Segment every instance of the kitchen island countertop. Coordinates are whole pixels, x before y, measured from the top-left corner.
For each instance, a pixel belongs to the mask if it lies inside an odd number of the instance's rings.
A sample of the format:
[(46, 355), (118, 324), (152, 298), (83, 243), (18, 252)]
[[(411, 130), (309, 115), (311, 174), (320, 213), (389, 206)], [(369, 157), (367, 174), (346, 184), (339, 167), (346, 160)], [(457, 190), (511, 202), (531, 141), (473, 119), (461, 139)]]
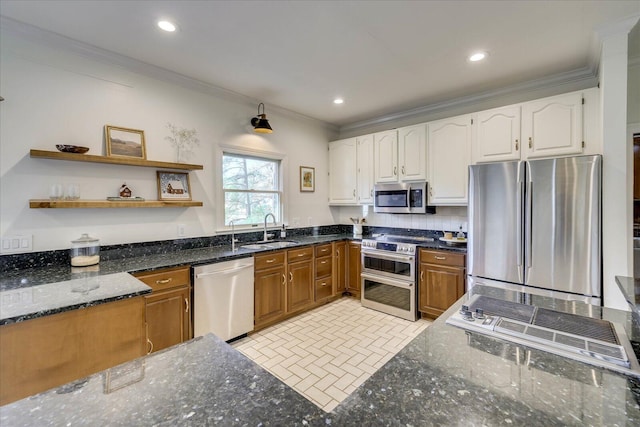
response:
[[(80, 424), (85, 425), (297, 425), (327, 426), (394, 425), (400, 426), (457, 425), (516, 425), (539, 426), (562, 425), (640, 425), (640, 382), (636, 379), (565, 358), (481, 335), (468, 333), (445, 323), (445, 318), (468, 299), (466, 295), (350, 395), (332, 413), (325, 413), (240, 353), (214, 336), (208, 335), (64, 386), (0, 407), (0, 422), (3, 426)], [(628, 313), (531, 295), (534, 305), (557, 309), (565, 308), (577, 313), (629, 323)], [(470, 292), (511, 300), (514, 296), (513, 292), (476, 285)], [(130, 380), (134, 383), (106, 395), (103, 390), (109, 377), (118, 384)]]

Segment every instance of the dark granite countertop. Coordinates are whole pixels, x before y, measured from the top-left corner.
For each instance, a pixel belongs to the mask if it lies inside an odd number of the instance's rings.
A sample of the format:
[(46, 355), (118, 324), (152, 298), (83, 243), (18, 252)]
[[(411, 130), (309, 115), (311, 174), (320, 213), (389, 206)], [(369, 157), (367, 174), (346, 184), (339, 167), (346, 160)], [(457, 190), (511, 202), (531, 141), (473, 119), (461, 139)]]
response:
[[(208, 335), (56, 389), (0, 407), (0, 424), (4, 426), (57, 425), (277, 425), (345, 426), (518, 425), (537, 426), (566, 425), (640, 425), (640, 383), (636, 379), (565, 358), (481, 335), (466, 332), (444, 323), (448, 313), (457, 309), (470, 296), (466, 295), (350, 395), (332, 413), (325, 413), (244, 356), (214, 336)], [(531, 295), (523, 299), (513, 292), (476, 285), (469, 294), (484, 294), (498, 298), (527, 300), (536, 305), (629, 323), (629, 313)], [(116, 384), (139, 377), (144, 368), (144, 375), (140, 381), (109, 394), (103, 392), (108, 373)]]
[[(252, 256), (256, 253), (273, 251), (282, 249), (248, 249), (241, 246), (247, 242), (238, 244), (236, 252), (232, 252), (230, 245), (173, 250), (169, 249), (162, 253), (137, 256), (132, 256), (104, 261), (95, 266), (80, 268), (76, 268), (63, 264), (3, 272), (0, 278), (0, 299), (3, 303), (0, 309), (0, 325), (17, 322), (79, 308), (90, 306), (147, 293), (150, 289), (132, 277), (130, 283), (137, 282), (145, 288), (140, 290), (134, 286), (131, 292), (110, 284), (122, 282), (122, 277), (116, 274), (147, 271), (184, 265), (199, 265), (219, 262)], [(285, 240), (296, 243), (291, 248), (343, 240), (361, 240), (361, 236), (343, 234), (299, 235)], [(434, 249), (466, 252), (466, 248), (449, 246), (436, 240), (432, 242), (423, 242), (420, 246)], [(87, 290), (79, 300), (78, 293), (70, 290), (79, 279)], [(110, 293), (107, 298), (102, 294), (109, 289), (123, 291), (118, 295)], [(108, 282), (113, 277), (119, 278), (114, 282)], [(36, 303), (30, 295), (36, 296)]]

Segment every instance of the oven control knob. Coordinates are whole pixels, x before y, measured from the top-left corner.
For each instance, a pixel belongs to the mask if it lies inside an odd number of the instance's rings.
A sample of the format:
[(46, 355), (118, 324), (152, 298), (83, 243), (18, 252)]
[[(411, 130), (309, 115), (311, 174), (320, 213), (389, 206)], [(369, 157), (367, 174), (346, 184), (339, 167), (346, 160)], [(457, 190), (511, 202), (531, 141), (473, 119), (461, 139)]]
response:
[(465, 312), (469, 311), (469, 306), (467, 305), (462, 305), (460, 311), (461, 314)]
[(414, 248), (412, 247), (410, 247), (409, 250), (409, 252), (414, 252)]
[(465, 320), (469, 321), (473, 321), (475, 320), (473, 316), (471, 311), (467, 310), (461, 312), (462, 318)]
[(475, 313), (475, 317), (478, 319), (483, 319), (485, 318), (483, 309), (481, 308), (476, 308)]

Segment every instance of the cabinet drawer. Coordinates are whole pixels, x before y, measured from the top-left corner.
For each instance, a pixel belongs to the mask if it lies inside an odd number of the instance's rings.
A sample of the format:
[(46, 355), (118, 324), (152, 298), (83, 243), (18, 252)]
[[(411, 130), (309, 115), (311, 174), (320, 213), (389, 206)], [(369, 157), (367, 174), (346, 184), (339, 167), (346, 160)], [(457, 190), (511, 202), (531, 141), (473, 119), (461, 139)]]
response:
[(134, 273), (134, 276), (152, 288), (154, 292), (156, 291), (163, 290), (186, 285), (190, 285), (190, 266), (184, 266), (186, 267), (164, 269), (151, 272)]
[(332, 275), (332, 257), (326, 256), (327, 257), (317, 258), (315, 262), (315, 278), (319, 278)]
[(319, 279), (315, 281), (315, 285), (316, 301), (332, 296), (333, 292), (332, 287), (332, 277), (328, 277), (323, 279)]
[(320, 257), (329, 256), (332, 252), (332, 244), (330, 243), (328, 244), (317, 245), (315, 248), (315, 255), (316, 257)]
[(285, 259), (285, 251), (280, 251), (278, 252), (272, 252), (267, 254), (259, 255), (255, 255), (254, 260), (254, 269), (259, 270), (269, 268), (276, 266), (280, 266), (284, 265)]
[(298, 249), (294, 249), (288, 250), (287, 255), (287, 259), (289, 263), (308, 260), (312, 259), (314, 251), (312, 246), (308, 246), (310, 247), (306, 247)]
[(455, 253), (443, 251), (438, 251), (424, 250), (424, 249), (420, 251), (420, 263), (426, 263), (440, 265), (463, 267), (465, 266), (465, 254)]

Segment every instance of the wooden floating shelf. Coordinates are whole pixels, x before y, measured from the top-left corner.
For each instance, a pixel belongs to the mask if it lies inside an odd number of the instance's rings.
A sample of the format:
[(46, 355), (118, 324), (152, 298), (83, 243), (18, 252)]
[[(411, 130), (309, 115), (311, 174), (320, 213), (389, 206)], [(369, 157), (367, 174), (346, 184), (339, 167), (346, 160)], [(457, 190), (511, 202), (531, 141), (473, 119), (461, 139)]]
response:
[(119, 201), (97, 200), (60, 200), (38, 199), (31, 199), (29, 202), (29, 207), (35, 209), (45, 209), (49, 208), (57, 209), (80, 208), (168, 208), (191, 207), (202, 207), (204, 202), (196, 201), (161, 201), (157, 200), (139, 201)]
[(69, 153), (54, 151), (30, 149), (30, 157), (35, 158), (39, 158), (74, 161), (123, 165), (159, 168), (186, 170), (203, 170), (203, 165), (157, 161), (125, 157), (112, 157), (96, 155)]

